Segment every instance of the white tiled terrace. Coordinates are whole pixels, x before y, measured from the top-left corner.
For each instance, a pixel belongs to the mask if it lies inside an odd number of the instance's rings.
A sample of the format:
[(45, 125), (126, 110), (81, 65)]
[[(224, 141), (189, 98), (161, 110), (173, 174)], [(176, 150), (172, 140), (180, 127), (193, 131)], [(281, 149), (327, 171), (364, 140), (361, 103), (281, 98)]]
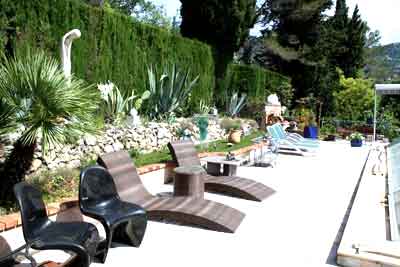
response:
[[(279, 155), (276, 168), (241, 167), (238, 171), (239, 175), (257, 180), (273, 188), (277, 192), (262, 203), (206, 193), (205, 198), (229, 205), (246, 213), (245, 219), (234, 234), (230, 234), (183, 226), (149, 221), (146, 234), (140, 248), (124, 247), (111, 248), (105, 265), (95, 263), (90, 266), (173, 266), (177, 267), (196, 266), (322, 266), (335, 265), (335, 250), (339, 246), (335, 241), (368, 153), (369, 147), (351, 148), (348, 142), (322, 143), (320, 151), (314, 156)], [(163, 170), (142, 176), (143, 182), (152, 193), (171, 191), (171, 187), (162, 184)], [(23, 243), (21, 230), (17, 229), (2, 234), (14, 248)], [(48, 259), (49, 252), (36, 254), (37, 260)], [(62, 257), (57, 252), (52, 260), (60, 261)]]

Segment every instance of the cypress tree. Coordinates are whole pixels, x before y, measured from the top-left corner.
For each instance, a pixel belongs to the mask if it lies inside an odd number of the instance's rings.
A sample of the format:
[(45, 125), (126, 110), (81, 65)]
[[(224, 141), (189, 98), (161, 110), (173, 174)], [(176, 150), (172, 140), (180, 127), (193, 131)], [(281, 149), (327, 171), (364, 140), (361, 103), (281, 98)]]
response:
[(364, 54), (366, 42), (367, 25), (361, 18), (359, 11), (358, 5), (356, 5), (351, 19), (347, 28), (348, 43), (347, 41), (348, 49), (347, 63), (343, 70), (346, 76), (356, 78), (358, 72), (364, 65), (365, 61)]
[(333, 38), (330, 38), (332, 42), (330, 56), (331, 63), (336, 66), (342, 69), (345, 77), (351, 77), (356, 78), (359, 69), (363, 67), (364, 63), (364, 50), (366, 43), (366, 36), (367, 28), (366, 23), (362, 21), (358, 6), (355, 7), (352, 17), (348, 19), (348, 14), (343, 12), (348, 12), (348, 9), (345, 4), (345, 0), (338, 0), (335, 16), (331, 20), (331, 26), (330, 30)]
[[(217, 81), (222, 81), (227, 69), (228, 64), (232, 61), (234, 53), (239, 49), (249, 34), (249, 29), (255, 24), (256, 10), (256, 0), (207, 0), (201, 1), (185, 0), (181, 0), (182, 5), (181, 10), (182, 19), (181, 28), (181, 34), (185, 37), (196, 39), (207, 43), (213, 46), (215, 62), (215, 74)], [(219, 87), (217, 90), (223, 89)]]
[(334, 24), (336, 29), (343, 29), (347, 26), (348, 20), (348, 8), (346, 2), (346, 0), (337, 0), (336, 3), (336, 8), (334, 18)]

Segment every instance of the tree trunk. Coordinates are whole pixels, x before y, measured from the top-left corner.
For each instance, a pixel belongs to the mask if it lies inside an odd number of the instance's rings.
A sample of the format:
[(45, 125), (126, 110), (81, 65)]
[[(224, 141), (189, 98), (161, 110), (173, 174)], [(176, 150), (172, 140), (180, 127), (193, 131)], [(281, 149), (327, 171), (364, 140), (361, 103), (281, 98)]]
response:
[(30, 169), (33, 161), (34, 152), (36, 147), (36, 143), (29, 145), (23, 145), (19, 139), (14, 145), (14, 147), (11, 153), (7, 158), (4, 164), (4, 167), (0, 175), (1, 179), (0, 198), (0, 204), (9, 203), (15, 203), (15, 198), (13, 192), (13, 186), (18, 183), (24, 180), (26, 175)]

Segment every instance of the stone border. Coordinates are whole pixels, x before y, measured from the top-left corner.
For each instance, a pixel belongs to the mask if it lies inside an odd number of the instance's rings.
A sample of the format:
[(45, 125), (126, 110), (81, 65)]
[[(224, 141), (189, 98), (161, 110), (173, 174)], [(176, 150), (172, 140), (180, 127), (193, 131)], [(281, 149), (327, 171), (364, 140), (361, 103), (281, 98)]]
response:
[[(386, 240), (387, 236), (386, 221), (386, 210), (385, 203), (387, 170), (381, 173), (374, 172), (380, 151), (370, 150), (370, 155), (365, 164), (362, 174), (356, 187), (356, 194), (354, 197), (351, 209), (347, 215), (347, 221), (346, 226), (341, 233), (343, 235), (338, 248), (336, 261), (340, 266), (353, 267), (373, 266), (374, 267), (400, 267), (400, 260), (399, 246), (396, 242)], [(375, 237), (367, 240), (359, 237), (368, 234), (372, 235)], [(380, 167), (386, 170), (387, 164), (383, 163), (385, 166)], [(373, 217), (382, 219), (371, 219)], [(360, 223), (363, 223), (362, 228)]]
[[(16, 228), (21, 225), (21, 219), (19, 213), (13, 213), (4, 216), (0, 216), (0, 233)], [(60, 200), (60, 202), (53, 203), (46, 205), (47, 214), (50, 216), (56, 215), (60, 210), (60, 204), (67, 202), (76, 202), (78, 199), (71, 197), (73, 198), (67, 198)], [(137, 168), (139, 176), (141, 175), (155, 171), (161, 170), (165, 168), (167, 164), (163, 163), (156, 164), (152, 164)], [(255, 144), (250, 146), (244, 147), (237, 150), (231, 151), (235, 155), (241, 155), (250, 152), (250, 151), (261, 147), (264, 144)], [(199, 154), (200, 158), (211, 156), (217, 156), (226, 155), (226, 152), (204, 152)]]

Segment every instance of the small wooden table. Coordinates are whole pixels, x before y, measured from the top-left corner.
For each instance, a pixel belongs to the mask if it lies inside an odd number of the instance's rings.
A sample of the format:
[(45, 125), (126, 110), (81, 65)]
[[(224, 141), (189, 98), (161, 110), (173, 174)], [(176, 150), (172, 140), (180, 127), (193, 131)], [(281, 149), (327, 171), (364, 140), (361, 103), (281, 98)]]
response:
[(179, 196), (187, 196), (199, 198), (204, 198), (204, 175), (206, 175), (206, 171), (200, 166), (185, 166), (183, 167), (178, 167), (174, 169), (175, 174), (174, 181), (174, 196), (178, 197)]
[[(227, 160), (225, 156), (215, 156), (211, 157), (208, 157), (201, 159), (207, 162), (207, 173), (211, 175), (218, 176), (235, 176), (237, 172), (237, 167), (243, 164), (243, 163), (247, 160), (242, 158), (238, 158), (234, 160)], [(221, 165), (223, 169), (223, 170), (222, 174), (221, 172)]]

